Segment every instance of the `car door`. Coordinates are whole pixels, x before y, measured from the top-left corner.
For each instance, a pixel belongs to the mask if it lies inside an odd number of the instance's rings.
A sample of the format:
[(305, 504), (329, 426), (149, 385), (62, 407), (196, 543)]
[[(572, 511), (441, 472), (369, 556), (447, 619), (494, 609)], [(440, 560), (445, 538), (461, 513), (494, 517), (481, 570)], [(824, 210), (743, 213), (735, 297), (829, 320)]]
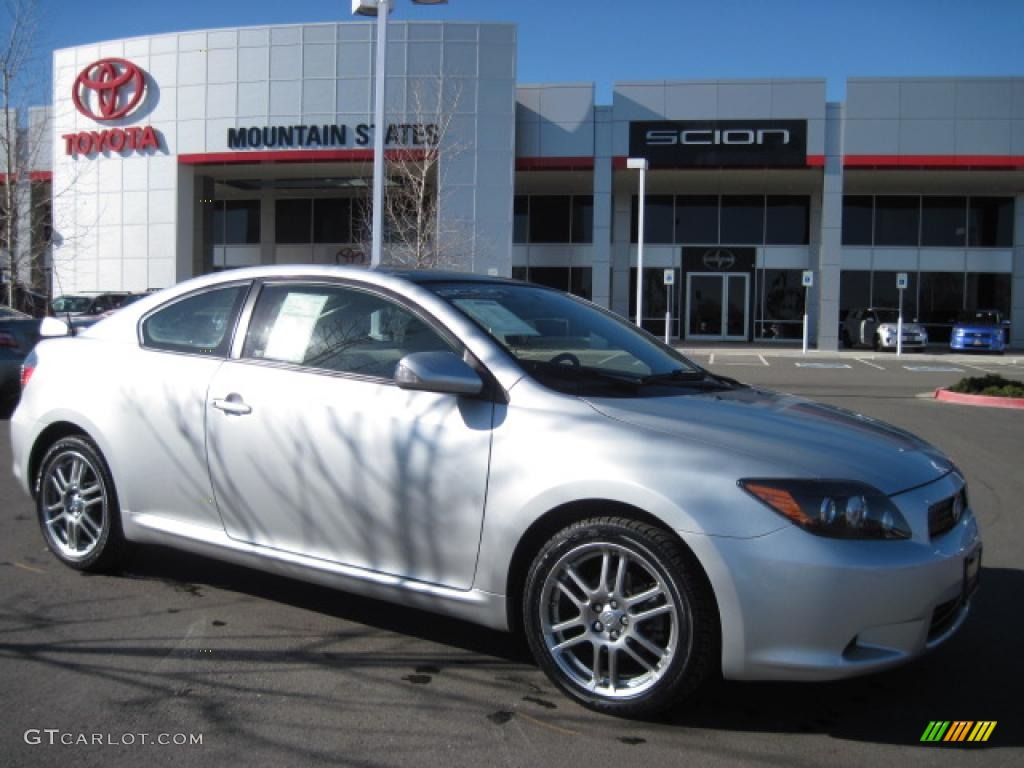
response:
[(227, 534), (241, 541), (416, 580), (465, 589), (472, 585), (485, 501), (494, 403), (486, 399), (399, 389), (392, 378), (399, 359), (410, 352), (459, 348), (420, 315), (393, 299), (354, 286), (335, 283), (265, 283), (256, 299), (242, 350), (218, 370), (210, 386), (207, 415), (209, 465), (217, 506)]
[(872, 345), (878, 325), (878, 321), (876, 313), (872, 311), (866, 311), (862, 322), (860, 331), (862, 343)]

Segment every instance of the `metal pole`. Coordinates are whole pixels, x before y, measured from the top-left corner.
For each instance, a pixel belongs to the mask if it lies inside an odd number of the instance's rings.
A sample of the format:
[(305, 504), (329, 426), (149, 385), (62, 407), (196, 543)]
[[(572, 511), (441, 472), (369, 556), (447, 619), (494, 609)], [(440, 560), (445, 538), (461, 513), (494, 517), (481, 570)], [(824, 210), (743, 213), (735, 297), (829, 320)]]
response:
[(803, 320), (802, 339), (802, 353), (806, 354), (808, 350), (808, 315), (807, 311), (808, 301), (808, 288), (805, 287)]
[(377, 35), (375, 81), (373, 174), (371, 252), (370, 266), (380, 266), (382, 259), (384, 191), (385, 186), (384, 171), (384, 157), (386, 132), (385, 115), (385, 103), (387, 20), (391, 0), (378, 0), (377, 11)]
[(637, 326), (642, 328), (643, 274), (644, 225), (645, 221), (645, 184), (646, 168), (641, 167), (639, 174), (638, 232), (637, 269), (636, 319)]
[(897, 327), (897, 356), (901, 356), (902, 352), (903, 319), (902, 313), (903, 305), (903, 289), (899, 288), (899, 307)]

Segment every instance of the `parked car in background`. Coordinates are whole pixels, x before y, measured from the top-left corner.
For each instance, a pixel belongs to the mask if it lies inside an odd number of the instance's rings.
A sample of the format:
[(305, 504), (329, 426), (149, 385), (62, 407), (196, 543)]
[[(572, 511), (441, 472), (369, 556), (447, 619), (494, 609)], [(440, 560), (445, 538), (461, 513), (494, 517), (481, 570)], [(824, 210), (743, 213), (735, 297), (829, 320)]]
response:
[[(26, 385), (10, 426), (14, 474), (36, 505), (42, 536), (58, 560), (81, 571), (113, 568), (130, 542), (160, 543), (524, 634), (541, 668), (568, 696), (604, 712), (635, 717), (667, 709), (719, 670), (732, 680), (830, 680), (878, 671), (915, 658), (949, 639), (965, 621), (980, 571), (981, 543), (963, 475), (939, 450), (905, 431), (838, 408), (748, 386), (706, 370), (616, 315), (554, 289), (479, 275), (305, 266), (247, 268), (190, 280), (135, 303), (73, 338), (46, 338), (25, 361)], [(44, 333), (66, 336), (64, 323), (47, 317)]]
[(71, 325), (77, 329), (87, 327), (95, 323), (107, 313), (119, 307), (129, 293), (125, 292), (82, 292), (80, 293), (62, 295), (52, 300), (51, 307), (53, 315), (65, 320), (70, 320)]
[(99, 319), (107, 317), (111, 315), (115, 312), (136, 302), (137, 301), (150, 295), (153, 292), (146, 292), (142, 293), (135, 293), (126, 295), (117, 306), (110, 309), (103, 313)]
[[(841, 340), (845, 347), (870, 346), (876, 350), (897, 348), (897, 332), (899, 314), (897, 309), (872, 307), (851, 310), (842, 324)], [(904, 319), (902, 347), (906, 349), (924, 349), (928, 343), (927, 330), (919, 322)]]
[(8, 307), (0, 307), (0, 402), (6, 404), (16, 399), (20, 390), (20, 381), (21, 367), (25, 358), (38, 341), (40, 320)]
[(990, 351), (1002, 354), (1008, 344), (1009, 328), (1001, 313), (996, 310), (979, 309), (977, 310), (966, 310), (960, 313), (953, 328), (950, 341), (950, 349), (965, 351)]

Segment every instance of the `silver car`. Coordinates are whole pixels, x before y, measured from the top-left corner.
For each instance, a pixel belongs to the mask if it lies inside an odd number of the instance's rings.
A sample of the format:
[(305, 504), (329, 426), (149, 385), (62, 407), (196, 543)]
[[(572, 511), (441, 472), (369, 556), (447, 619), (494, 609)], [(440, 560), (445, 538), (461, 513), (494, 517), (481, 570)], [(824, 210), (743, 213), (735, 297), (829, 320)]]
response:
[[(902, 663), (947, 640), (964, 622), (979, 575), (981, 544), (962, 475), (942, 453), (906, 432), (843, 410), (750, 387), (708, 372), (611, 313), (552, 289), (477, 275), (283, 266), (240, 270), (199, 278), (143, 299), (74, 337), (43, 340), (26, 361), (26, 387), (11, 424), (15, 475), (36, 503), (43, 536), (57, 558), (75, 569), (110, 570), (131, 542), (159, 543), (525, 634), (540, 666), (562, 690), (585, 705), (633, 717), (669, 707), (714, 673), (736, 680), (827, 680), (862, 674)], [(43, 334), (63, 334), (63, 324), (50, 318)]]

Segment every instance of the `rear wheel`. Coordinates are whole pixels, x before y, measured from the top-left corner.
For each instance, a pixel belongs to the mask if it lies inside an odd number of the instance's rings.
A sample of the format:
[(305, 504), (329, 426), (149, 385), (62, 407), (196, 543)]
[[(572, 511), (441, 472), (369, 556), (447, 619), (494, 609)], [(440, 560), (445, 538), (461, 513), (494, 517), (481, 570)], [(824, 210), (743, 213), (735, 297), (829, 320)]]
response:
[(882, 343), (880, 335), (876, 334), (873, 338), (872, 348), (875, 352), (882, 350)]
[(60, 440), (48, 450), (41, 464), (36, 502), (39, 521), (44, 538), (51, 551), (65, 564), (78, 570), (103, 571), (115, 566), (125, 546), (115, 489), (105, 462), (96, 446), (84, 436), (70, 436)]
[(613, 517), (584, 520), (561, 531), (540, 550), (528, 574), (524, 600), (524, 623), (530, 648), (542, 669), (559, 688), (588, 707), (620, 716), (642, 716), (659, 712), (693, 692), (710, 673), (717, 656), (718, 639), (716, 614), (710, 590), (693, 555), (667, 532), (637, 521)]

